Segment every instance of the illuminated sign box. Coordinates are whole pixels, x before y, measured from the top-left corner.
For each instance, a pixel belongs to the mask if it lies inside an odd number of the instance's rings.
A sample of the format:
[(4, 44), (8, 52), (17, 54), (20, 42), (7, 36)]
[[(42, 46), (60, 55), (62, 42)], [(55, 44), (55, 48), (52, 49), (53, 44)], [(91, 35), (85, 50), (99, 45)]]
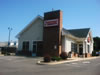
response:
[(58, 19), (54, 19), (52, 20), (46, 20), (44, 21), (44, 25), (45, 27), (58, 26)]

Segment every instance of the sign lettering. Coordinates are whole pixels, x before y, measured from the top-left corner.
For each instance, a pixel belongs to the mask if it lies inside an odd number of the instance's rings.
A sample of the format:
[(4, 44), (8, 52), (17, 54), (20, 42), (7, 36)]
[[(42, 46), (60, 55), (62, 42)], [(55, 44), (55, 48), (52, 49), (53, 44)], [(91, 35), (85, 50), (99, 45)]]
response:
[(58, 26), (58, 19), (54, 19), (52, 20), (46, 20), (44, 21), (44, 25), (45, 27)]

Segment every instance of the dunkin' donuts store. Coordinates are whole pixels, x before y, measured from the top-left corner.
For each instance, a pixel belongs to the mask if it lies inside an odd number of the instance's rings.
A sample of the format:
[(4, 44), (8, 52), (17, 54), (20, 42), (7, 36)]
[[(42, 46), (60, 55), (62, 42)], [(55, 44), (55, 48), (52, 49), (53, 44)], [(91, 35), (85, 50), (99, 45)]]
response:
[(84, 56), (88, 57), (91, 56), (93, 49), (93, 39), (92, 35), (91, 30), (90, 28), (72, 29), (68, 29), (68, 30), (64, 28), (63, 29), (62, 20), (62, 12), (61, 10), (57, 10), (55, 11), (45, 12), (44, 15), (44, 17), (40, 16), (38, 16), (32, 21), (17, 35), (18, 41), (18, 48), (17, 53), (23, 54), (24, 55), (31, 54), (33, 56), (42, 56), (46, 54), (48, 54), (52, 56), (58, 56), (64, 51), (68, 53), (71, 52), (73, 56), (74, 57), (79, 56), (83, 56), (84, 58)]

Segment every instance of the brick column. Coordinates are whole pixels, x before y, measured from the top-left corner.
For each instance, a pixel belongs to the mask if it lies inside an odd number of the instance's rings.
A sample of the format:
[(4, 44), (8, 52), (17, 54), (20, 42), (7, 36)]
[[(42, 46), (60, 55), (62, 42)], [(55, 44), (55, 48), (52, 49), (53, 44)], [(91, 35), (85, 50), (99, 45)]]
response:
[(62, 43), (61, 42), (62, 40), (61, 39), (62, 25), (62, 11), (58, 10), (57, 11), (53, 11), (44, 13), (44, 26), (43, 41), (44, 41), (43, 44), (44, 55), (48, 54), (52, 56), (59, 56), (61, 52), (62, 46), (61, 45)]

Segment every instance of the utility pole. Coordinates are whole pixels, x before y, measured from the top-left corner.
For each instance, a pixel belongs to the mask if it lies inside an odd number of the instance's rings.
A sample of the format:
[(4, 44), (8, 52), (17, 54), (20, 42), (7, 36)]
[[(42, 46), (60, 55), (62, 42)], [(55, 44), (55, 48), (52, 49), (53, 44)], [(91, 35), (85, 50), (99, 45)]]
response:
[[(9, 34), (8, 37), (8, 48), (7, 51), (8, 50), (9, 49), (10, 41), (10, 37), (12, 29), (13, 28), (8, 27)], [(6, 50), (6, 55), (7, 53), (7, 52)]]
[[(12, 29), (13, 28), (8, 27), (9, 33), (8, 39), (8, 43), (10, 43), (10, 37)], [(8, 45), (9, 47), (9, 44)]]

